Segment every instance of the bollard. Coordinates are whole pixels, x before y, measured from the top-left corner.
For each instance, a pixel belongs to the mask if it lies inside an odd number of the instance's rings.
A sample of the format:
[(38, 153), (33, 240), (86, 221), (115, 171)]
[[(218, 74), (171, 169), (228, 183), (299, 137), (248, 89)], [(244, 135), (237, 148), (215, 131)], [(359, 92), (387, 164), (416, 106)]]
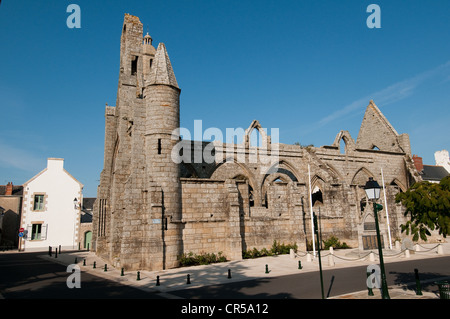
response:
[(59, 253), (61, 253), (61, 245), (59, 245)]
[(121, 276), (124, 276), (124, 268), (121, 268)]
[(265, 268), (265, 273), (268, 274), (269, 273), (268, 266), (266, 263)]
[(52, 248), (53, 247), (49, 246), (49, 255), (51, 258), (52, 254)]
[(86, 259), (83, 259), (83, 266), (86, 266)]
[(410, 254), (409, 249), (406, 249), (405, 252), (405, 258), (410, 258)]
[(137, 281), (141, 280), (140, 279), (140, 271), (137, 271)]
[(55, 258), (57, 258), (58, 252), (58, 248), (55, 248)]
[(329, 266), (333, 267), (335, 266), (334, 257), (331, 253), (328, 257), (329, 261)]
[(96, 261), (94, 261), (93, 263), (93, 267), (95, 270), (96, 266)]
[(423, 295), (422, 293), (421, 286), (419, 278), (418, 269), (414, 269), (415, 274), (416, 286), (416, 295)]
[(187, 274), (187, 280), (186, 284), (191, 284), (190, 280), (190, 276), (191, 275)]
[(299, 259), (298, 264), (298, 269), (302, 269), (301, 261)]
[(156, 282), (156, 286), (160, 286), (160, 279), (159, 278), (161, 277), (157, 276), (156, 280), (157, 278)]
[(226, 278), (231, 279), (232, 278), (231, 275), (231, 271), (232, 270), (228, 269), (228, 277)]
[(107, 269), (107, 264), (105, 264), (104, 266), (104, 270), (106, 273)]
[(77, 257), (75, 257), (74, 264), (77, 264)]
[[(369, 284), (367, 284), (368, 290), (368, 296), (374, 296), (374, 294), (372, 290), (372, 288), (370, 288)], [(371, 277), (371, 275), (375, 270), (373, 270), (372, 273), (370, 272), (366, 272), (367, 277), (368, 279), (370, 275)]]

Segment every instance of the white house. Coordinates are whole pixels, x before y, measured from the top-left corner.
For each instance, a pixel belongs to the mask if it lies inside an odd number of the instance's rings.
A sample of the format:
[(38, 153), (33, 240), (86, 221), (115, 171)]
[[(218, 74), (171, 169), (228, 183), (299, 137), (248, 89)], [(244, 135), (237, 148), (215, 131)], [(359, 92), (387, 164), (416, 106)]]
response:
[(435, 152), (434, 156), (435, 156), (436, 165), (444, 167), (449, 174), (450, 172), (450, 163), (449, 152), (446, 150), (443, 150)]
[(45, 169), (25, 183), (23, 185), (23, 199), (22, 216), (20, 226), (24, 231), (24, 236), (20, 238), (19, 248), (28, 251), (48, 250), (49, 246), (53, 247), (57, 247), (61, 246), (62, 249), (78, 249), (80, 217), (83, 185), (78, 181), (63, 168), (64, 163), (64, 159), (56, 158), (48, 158), (47, 165)]

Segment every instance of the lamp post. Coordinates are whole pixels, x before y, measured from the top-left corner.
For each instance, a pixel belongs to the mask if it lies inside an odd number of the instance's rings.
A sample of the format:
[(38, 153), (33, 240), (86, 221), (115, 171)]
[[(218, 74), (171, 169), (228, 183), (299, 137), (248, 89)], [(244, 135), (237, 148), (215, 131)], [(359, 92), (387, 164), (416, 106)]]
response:
[(376, 230), (380, 264), (381, 275), (382, 285), (382, 299), (390, 299), (386, 278), (384, 266), (383, 256), (381, 242), (379, 227), (378, 218), (378, 211), (384, 208), (382, 205), (376, 203), (376, 201), (380, 196), (380, 192), (381, 188), (378, 183), (374, 181), (372, 177), (369, 177), (369, 181), (365, 185), (364, 189), (369, 200), (373, 201), (374, 214)]
[(323, 282), (322, 268), (321, 259), (320, 245), (319, 236), (319, 231), (317, 221), (317, 217), (315, 213), (313, 211), (313, 217), (314, 233), (315, 233), (317, 237), (318, 249), (319, 265), (320, 275), (321, 289), (322, 295), (322, 299), (325, 299), (324, 295)]

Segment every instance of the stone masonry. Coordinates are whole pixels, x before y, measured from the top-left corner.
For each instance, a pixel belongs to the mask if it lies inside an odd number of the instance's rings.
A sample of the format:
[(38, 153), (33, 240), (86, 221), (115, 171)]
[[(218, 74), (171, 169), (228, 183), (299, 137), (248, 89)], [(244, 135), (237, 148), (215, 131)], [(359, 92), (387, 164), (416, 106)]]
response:
[[(180, 123), (180, 91), (165, 45), (161, 42), (155, 50), (150, 35), (143, 36), (143, 27), (138, 17), (125, 14), (121, 40), (119, 81), (116, 106), (105, 106), (105, 136), (104, 167), (101, 174), (93, 221), (93, 246), (97, 254), (107, 259), (116, 266), (132, 270), (158, 270), (177, 267), (181, 253), (222, 253), (230, 260), (241, 259), (243, 250), (269, 248), (274, 240), (285, 243), (295, 243), (304, 250), (311, 241), (311, 207), (319, 217), (322, 239), (334, 236), (352, 246), (362, 249), (373, 249), (375, 232), (372, 206), (368, 204), (363, 187), (370, 176), (385, 186), (379, 202), (384, 205), (384, 192), (388, 204), (379, 214), (384, 247), (388, 245), (387, 221), (385, 211), (388, 207), (391, 240), (402, 237), (399, 225), (405, 222), (402, 207), (394, 201), (396, 193), (404, 191), (420, 177), (413, 164), (408, 134), (398, 134), (374, 103), (369, 101), (356, 142), (347, 131), (339, 131), (332, 145), (317, 147), (304, 147), (273, 142), (257, 120), (253, 121), (245, 132), (243, 144), (212, 143), (182, 140), (177, 133)], [(259, 132), (264, 143), (259, 146), (251, 146), (250, 137), (254, 129)], [(205, 153), (213, 156), (213, 160), (194, 160)]]

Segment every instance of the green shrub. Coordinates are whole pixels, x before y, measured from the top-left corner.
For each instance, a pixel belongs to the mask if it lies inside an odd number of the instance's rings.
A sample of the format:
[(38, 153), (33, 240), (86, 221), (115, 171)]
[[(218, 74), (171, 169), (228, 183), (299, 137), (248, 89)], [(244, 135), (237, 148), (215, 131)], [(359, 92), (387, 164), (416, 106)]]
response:
[(344, 242), (341, 244), (337, 237), (333, 236), (332, 236), (325, 240), (323, 242), (324, 248), (322, 249), (327, 250), (331, 247), (333, 247), (333, 249), (346, 249), (351, 248)]
[(201, 265), (205, 265), (213, 263), (225, 262), (227, 261), (226, 257), (222, 255), (222, 252), (219, 252), (217, 255), (213, 253), (202, 253), (198, 255), (191, 252), (187, 253), (183, 253), (179, 258), (180, 264), (183, 267), (188, 266)]
[(296, 252), (298, 248), (297, 243), (291, 244), (278, 243), (275, 239), (270, 250), (266, 248), (262, 248), (260, 251), (255, 248), (254, 248), (250, 250), (243, 251), (242, 255), (243, 259), (248, 259), (261, 257), (277, 255), (284, 254), (288, 254), (290, 253), (290, 249), (292, 249)]

